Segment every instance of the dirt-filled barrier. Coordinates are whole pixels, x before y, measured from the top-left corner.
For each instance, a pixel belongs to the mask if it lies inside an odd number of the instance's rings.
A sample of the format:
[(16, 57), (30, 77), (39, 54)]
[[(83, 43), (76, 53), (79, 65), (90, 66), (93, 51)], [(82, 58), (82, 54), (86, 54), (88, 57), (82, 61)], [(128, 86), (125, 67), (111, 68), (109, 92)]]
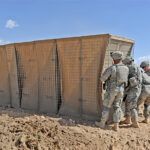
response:
[(15, 49), (14, 44), (10, 44), (5, 46), (7, 57), (8, 66), (9, 76), (10, 93), (10, 97), (11, 95), (10, 100), (11, 100), (10, 102), (12, 107), (17, 108), (21, 107), (20, 106), (20, 97), (19, 93), (18, 80), (17, 62)]
[(39, 41), (35, 42), (35, 48), (37, 56), (38, 68), (38, 75), (39, 73), (38, 82), (38, 97), (39, 101), (38, 104), (39, 110), (40, 112), (57, 113), (58, 102), (57, 97), (57, 76), (56, 78), (57, 73), (56, 62), (57, 64), (56, 51), (56, 44), (55, 40), (47, 40), (45, 41)]
[(101, 116), (103, 97), (103, 92), (102, 85), (100, 81), (100, 77), (105, 68), (109, 67), (112, 63), (110, 56), (111, 51), (119, 50), (123, 52), (125, 56), (130, 55), (134, 42), (133, 40), (123, 38), (114, 36), (107, 34), (99, 35), (78, 37), (48, 40), (11, 44), (3, 46), (0, 46), (0, 82), (1, 80), (0, 89), (0, 105), (10, 105), (17, 108), (19, 107), (36, 111), (47, 113), (58, 113), (64, 115), (68, 115), (87, 118), (90, 119), (97, 119)]
[(81, 116), (85, 118), (92, 119), (97, 119), (101, 116), (103, 93), (102, 85), (99, 79), (104, 69), (112, 65), (112, 61), (110, 57), (110, 52), (113, 51), (119, 50), (123, 52), (125, 56), (130, 55), (133, 45), (134, 41), (123, 38), (118, 37), (109, 35), (108, 33), (104, 35), (88, 36), (73, 38), (59, 39), (57, 40), (58, 60), (59, 58), (60, 78), (61, 92), (62, 104), (59, 113), (65, 115)]
[(89, 118), (89, 117), (93, 119), (97, 118), (101, 115), (100, 114), (102, 106), (102, 93), (101, 84), (99, 80), (100, 78), (100, 76), (103, 70), (103, 66), (106, 49), (107, 49), (109, 36), (107, 35), (103, 36), (99, 36), (87, 37), (80, 38), (82, 39), (82, 47), (81, 52), (82, 56), (82, 60), (81, 67), (82, 65), (81, 74), (81, 81), (82, 87), (81, 91), (82, 91), (81, 97), (82, 103), (82, 113), (83, 117)]
[(0, 46), (0, 105), (2, 106), (6, 106), (10, 105), (10, 88), (9, 75), (8, 70), (7, 55), (5, 50), (5, 46)]
[(80, 83), (81, 69), (80, 58), (81, 42), (80, 38), (70, 38), (66, 39), (63, 39), (57, 40), (57, 45), (59, 64), (60, 73), (61, 91), (61, 95), (62, 103), (60, 109), (60, 114), (67, 115), (80, 116), (81, 114), (81, 108), (80, 91), (81, 93)]
[(36, 53), (34, 46), (34, 42), (31, 42), (27, 43), (23, 43), (15, 44), (16, 53), (17, 61), (18, 74), (19, 82), (19, 87), (21, 98), (21, 108), (28, 109), (36, 111), (38, 110), (38, 92), (39, 94), (38, 87), (38, 69)]

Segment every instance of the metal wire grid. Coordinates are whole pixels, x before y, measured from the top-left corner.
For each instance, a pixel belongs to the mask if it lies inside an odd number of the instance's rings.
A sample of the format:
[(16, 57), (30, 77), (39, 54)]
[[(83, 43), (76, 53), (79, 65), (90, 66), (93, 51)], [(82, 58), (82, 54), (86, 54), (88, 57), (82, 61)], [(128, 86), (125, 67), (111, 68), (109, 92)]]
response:
[(13, 107), (18, 108), (20, 107), (19, 100), (19, 95), (18, 80), (17, 75), (16, 60), (16, 56), (14, 46), (13, 44), (9, 44), (11, 45), (6, 45), (5, 47), (7, 58), (8, 67), (8, 71), (9, 79), (8, 77), (9, 82), (10, 96), (10, 105)]
[(0, 82), (1, 80), (0, 89), (0, 102), (2, 106), (9, 105), (10, 103), (10, 91), (9, 87), (8, 74), (9, 76), (8, 70), (7, 57), (6, 53), (5, 48), (6, 47), (2, 46), (0, 48)]
[(20, 92), (21, 107), (27, 109), (31, 109), (36, 111), (38, 107), (37, 104), (38, 106), (37, 100), (38, 102), (38, 76), (37, 65), (36, 54), (35, 52), (33, 43), (32, 42), (30, 43), (24, 43), (16, 45), (15, 45), (17, 57), (18, 76), (18, 80)]
[(82, 107), (83, 115), (94, 117), (98, 117), (100, 112), (101, 106), (100, 107), (101, 96), (101, 92), (98, 90), (101, 90), (99, 79), (100, 77), (100, 73), (102, 70), (102, 68), (101, 59), (105, 58), (101, 56), (103, 56), (105, 52), (107, 40), (106, 42), (105, 38), (92, 38), (82, 39), (82, 80)]
[[(31, 105), (35, 104), (34, 109), (44, 112), (51, 112), (52, 107), (56, 106), (55, 113), (60, 109), (60, 113), (64, 114), (77, 115), (97, 116), (100, 112), (100, 103), (101, 86), (99, 82), (99, 78), (103, 68), (103, 61), (104, 63), (104, 68), (108, 67), (111, 63), (111, 59), (108, 53), (117, 49), (123, 51), (126, 56), (132, 44), (120, 43), (112, 41), (109, 43), (109, 47), (105, 54), (105, 50), (107, 46), (108, 39), (98, 38), (75, 38), (69, 39), (55, 40), (52, 42), (48, 41), (44, 42), (36, 42), (21, 46), (15, 45), (16, 59), (17, 63), (19, 91), (20, 97), (20, 104), (21, 106), (23, 97), (26, 97), (25, 100), (28, 101), (26, 106), (27, 110), (29, 107), (33, 109)], [(11, 54), (10, 55), (8, 51), (8, 61)]]
[(81, 106), (80, 95), (80, 89), (81, 91), (80, 84), (80, 58), (81, 60), (80, 53), (80, 39), (69, 39), (65, 40), (58, 40), (57, 43), (58, 56), (60, 73), (61, 92), (61, 101), (62, 103), (60, 109), (60, 113), (63, 114), (72, 115), (76, 115), (76, 116), (80, 115)]
[(57, 70), (54, 69), (58, 69), (56, 67), (56, 62), (55, 45), (55, 41), (53, 40), (51, 41), (35, 42), (35, 48), (37, 56), (38, 68), (38, 100), (39, 98), (38, 107), (39, 107), (38, 110), (42, 112), (47, 112), (56, 113), (57, 111), (57, 104), (58, 102), (56, 101), (57, 97), (57, 89), (56, 74)]
[(112, 58), (110, 56), (110, 52), (116, 51), (117, 50), (123, 52), (124, 59), (127, 55), (130, 55), (132, 47), (132, 44), (130, 43), (119, 41), (114, 40), (110, 40), (109, 47), (108, 45), (108, 50), (106, 52), (104, 64), (104, 70), (108, 67), (112, 65)]

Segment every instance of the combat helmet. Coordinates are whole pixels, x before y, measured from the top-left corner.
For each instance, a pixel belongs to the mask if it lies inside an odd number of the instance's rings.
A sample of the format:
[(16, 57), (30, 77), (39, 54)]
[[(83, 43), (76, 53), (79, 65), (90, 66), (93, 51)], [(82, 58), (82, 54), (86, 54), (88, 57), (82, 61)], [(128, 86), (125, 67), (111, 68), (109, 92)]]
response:
[(131, 57), (133, 56), (127, 56), (123, 61), (124, 64), (127, 64), (135, 60)]
[(121, 61), (123, 57), (123, 53), (120, 51), (116, 51), (114, 52), (110, 52), (110, 56), (111, 56), (113, 60), (121, 59)]
[(149, 61), (143, 61), (142, 63), (141, 61), (140, 67), (142, 68), (149, 67)]

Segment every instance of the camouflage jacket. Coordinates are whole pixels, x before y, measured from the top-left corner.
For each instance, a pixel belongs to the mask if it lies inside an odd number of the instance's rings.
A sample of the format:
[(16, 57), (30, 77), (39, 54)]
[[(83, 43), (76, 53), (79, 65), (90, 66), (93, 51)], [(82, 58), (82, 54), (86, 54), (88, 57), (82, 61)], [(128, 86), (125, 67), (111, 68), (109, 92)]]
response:
[[(117, 83), (117, 72), (116, 74), (117, 70), (117, 66), (122, 65), (124, 64), (120, 63), (117, 63), (119, 64), (114, 64), (106, 69), (102, 75), (101, 78), (100, 78), (102, 82), (105, 82), (107, 90), (108, 89), (113, 89), (118, 86), (119, 86)], [(127, 67), (124, 65), (128, 71), (126, 72), (128, 75), (129, 70), (128, 67)]]
[(143, 85), (150, 85), (150, 71), (146, 71), (148, 72), (144, 72), (142, 76), (143, 80), (143, 83), (142, 81)]
[[(142, 69), (135, 64), (134, 63), (130, 65), (128, 65), (129, 71), (129, 77), (128, 75), (129, 81), (132, 77), (133, 78), (136, 80), (138, 86), (140, 84), (141, 86), (142, 82)], [(129, 83), (129, 88), (131, 86)]]
[(150, 70), (146, 72), (145, 72), (149, 77), (150, 75)]

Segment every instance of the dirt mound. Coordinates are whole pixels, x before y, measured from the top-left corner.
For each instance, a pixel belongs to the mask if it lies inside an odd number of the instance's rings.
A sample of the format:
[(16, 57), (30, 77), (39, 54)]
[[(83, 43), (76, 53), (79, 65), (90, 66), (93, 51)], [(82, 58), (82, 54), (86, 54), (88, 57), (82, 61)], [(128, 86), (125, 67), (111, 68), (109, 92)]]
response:
[(30, 149), (37, 150), (108, 150), (140, 150), (150, 150), (150, 126), (142, 123), (140, 123), (140, 129), (131, 128), (130, 126), (126, 125), (121, 125), (118, 132), (111, 130), (112, 126), (108, 126), (107, 130), (103, 130), (95, 127), (94, 122), (84, 120), (72, 119), (65, 117), (44, 115), (40, 115), (27, 111), (11, 109), (12, 108), (0, 108), (0, 150), (26, 150)]

